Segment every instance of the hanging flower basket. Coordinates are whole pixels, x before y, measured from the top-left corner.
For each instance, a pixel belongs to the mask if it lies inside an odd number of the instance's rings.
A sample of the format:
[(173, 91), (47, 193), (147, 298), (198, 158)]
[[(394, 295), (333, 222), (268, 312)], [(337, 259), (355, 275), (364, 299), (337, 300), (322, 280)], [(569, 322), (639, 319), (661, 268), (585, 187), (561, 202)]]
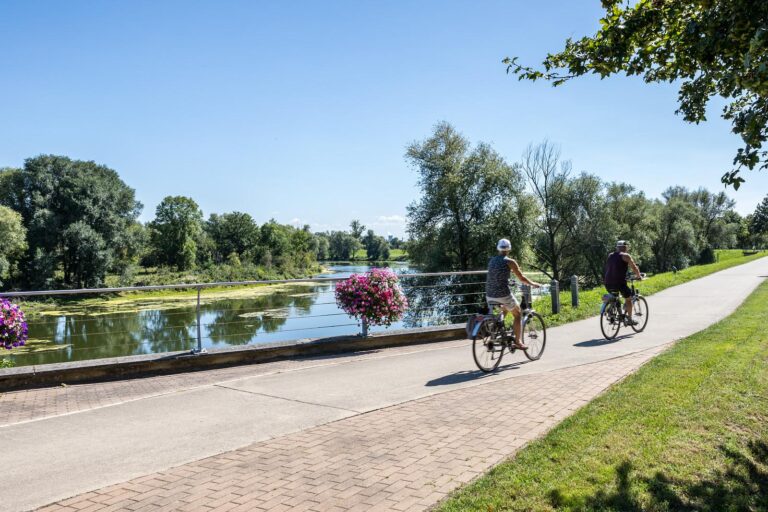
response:
[(360, 321), (364, 320), (370, 326), (388, 326), (401, 319), (407, 308), (407, 300), (399, 284), (397, 274), (387, 269), (376, 268), (364, 274), (354, 274), (345, 280), (337, 283), (335, 290), (336, 301), (340, 309)]
[(24, 313), (18, 305), (13, 303), (6, 299), (0, 297), (0, 346), (9, 350), (15, 347), (23, 346), (28, 338), (28, 328)]

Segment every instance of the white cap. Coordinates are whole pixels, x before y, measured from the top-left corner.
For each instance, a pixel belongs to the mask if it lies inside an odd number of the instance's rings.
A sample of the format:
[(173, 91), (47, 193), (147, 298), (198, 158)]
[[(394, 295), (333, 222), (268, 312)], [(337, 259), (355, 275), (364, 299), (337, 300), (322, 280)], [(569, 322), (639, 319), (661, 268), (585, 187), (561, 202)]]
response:
[(511, 242), (507, 239), (502, 239), (498, 241), (497, 246), (497, 250), (501, 251), (504, 250), (510, 250), (511, 248)]
[(626, 241), (624, 240), (620, 240), (616, 242), (616, 247), (628, 247), (629, 245), (630, 244)]

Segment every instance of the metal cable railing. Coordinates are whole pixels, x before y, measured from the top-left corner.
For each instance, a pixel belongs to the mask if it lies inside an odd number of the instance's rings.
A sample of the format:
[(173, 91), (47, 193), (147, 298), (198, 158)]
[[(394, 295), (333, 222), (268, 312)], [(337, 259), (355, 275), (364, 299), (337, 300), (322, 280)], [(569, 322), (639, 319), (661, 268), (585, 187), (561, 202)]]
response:
[[(318, 278), (204, 283), (65, 290), (0, 292), (1, 297), (22, 299), (40, 297), (107, 294), (191, 289), (195, 294), (183, 299), (174, 298), (172, 304), (151, 308), (152, 304), (142, 305), (139, 298), (139, 308), (131, 312), (98, 310), (70, 315), (62, 314), (53, 318), (44, 314), (29, 316), (30, 335), (41, 341), (67, 347), (66, 352), (81, 354), (96, 351), (125, 355), (148, 352), (141, 347), (150, 347), (149, 352), (179, 349), (193, 343), (192, 353), (205, 352), (203, 341), (209, 346), (233, 340), (236, 345), (274, 340), (287, 341), (295, 333), (333, 330), (332, 335), (356, 333), (352, 328), (362, 326), (358, 321), (346, 322), (334, 318), (348, 316), (343, 311), (323, 308), (337, 305), (330, 299), (335, 290), (325, 288), (347, 277), (324, 277)], [(406, 318), (394, 326), (400, 328), (451, 323), (474, 313), (478, 306), (483, 305), (485, 280), (478, 280), (486, 271), (460, 272), (400, 273), (401, 287), (411, 303)], [(296, 290), (277, 289), (274, 293), (239, 296), (235, 299), (214, 296), (206, 300), (203, 291), (213, 288), (277, 285), (304, 285), (313, 283), (317, 286), (299, 294)], [(368, 327), (362, 322), (363, 335)], [(162, 301), (162, 296), (150, 300)]]

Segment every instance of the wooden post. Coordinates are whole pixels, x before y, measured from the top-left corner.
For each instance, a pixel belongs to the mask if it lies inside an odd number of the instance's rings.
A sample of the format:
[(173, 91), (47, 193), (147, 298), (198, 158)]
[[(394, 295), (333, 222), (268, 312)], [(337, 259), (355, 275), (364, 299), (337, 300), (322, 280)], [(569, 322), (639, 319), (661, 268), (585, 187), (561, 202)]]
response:
[(571, 292), (572, 298), (571, 302), (573, 307), (578, 307), (579, 305), (578, 277), (574, 274), (571, 278)]
[(552, 306), (552, 313), (555, 314), (559, 313), (560, 309), (559, 284), (557, 280), (553, 279), (550, 285), (550, 290)]

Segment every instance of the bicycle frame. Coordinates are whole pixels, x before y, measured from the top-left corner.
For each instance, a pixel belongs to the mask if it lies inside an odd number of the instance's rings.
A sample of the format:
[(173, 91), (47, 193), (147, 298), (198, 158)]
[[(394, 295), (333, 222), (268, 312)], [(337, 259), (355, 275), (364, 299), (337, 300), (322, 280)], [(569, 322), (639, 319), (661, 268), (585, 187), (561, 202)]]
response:
[[(532, 305), (526, 303), (527, 307), (525, 309), (521, 308), (521, 329), (524, 329), (528, 321), (531, 317), (535, 310), (531, 307)], [(502, 313), (496, 314), (491, 313), (483, 315), (483, 320), (486, 320), (490, 318), (495, 320), (500, 323), (502, 322), (501, 317)], [(477, 321), (471, 333), (471, 337), (477, 336), (480, 328), (483, 322), (481, 321)], [(514, 336), (514, 328), (512, 331), (513, 338)], [(504, 326), (504, 327), (506, 331), (506, 326)]]
[[(600, 311), (601, 315), (605, 313), (606, 308), (613, 302), (616, 302), (620, 310), (624, 308), (624, 303), (620, 294), (616, 294), (609, 292), (614, 297), (608, 301), (603, 301)], [(629, 282), (630, 282), (629, 286), (631, 293), (630, 297), (625, 300), (633, 300), (640, 295), (639, 294), (636, 289), (634, 283), (635, 279), (630, 279)]]

